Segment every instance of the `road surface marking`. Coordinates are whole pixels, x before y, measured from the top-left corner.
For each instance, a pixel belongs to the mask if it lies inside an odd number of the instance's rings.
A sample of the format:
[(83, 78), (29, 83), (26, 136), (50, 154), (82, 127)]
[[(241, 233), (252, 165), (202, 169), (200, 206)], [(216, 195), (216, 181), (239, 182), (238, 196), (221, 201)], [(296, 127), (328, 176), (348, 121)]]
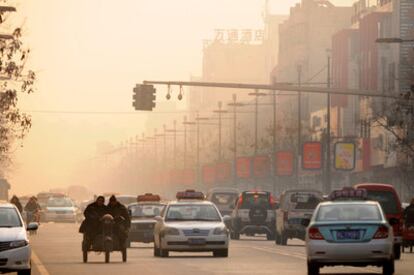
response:
[(45, 266), (41, 261), (35, 252), (32, 249), (32, 253), (31, 257), (34, 264), (37, 268), (40, 274), (41, 275), (50, 275)]

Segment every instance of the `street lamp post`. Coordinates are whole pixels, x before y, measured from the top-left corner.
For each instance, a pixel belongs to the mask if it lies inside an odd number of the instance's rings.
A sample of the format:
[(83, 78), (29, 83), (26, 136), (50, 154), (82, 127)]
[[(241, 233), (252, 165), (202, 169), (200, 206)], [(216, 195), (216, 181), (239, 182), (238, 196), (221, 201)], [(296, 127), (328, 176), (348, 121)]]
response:
[(233, 155), (233, 172), (234, 170), (233, 177), (233, 182), (236, 187), (237, 185), (236, 165), (237, 159), (237, 107), (241, 107), (245, 105), (242, 103), (238, 103), (237, 100), (237, 94), (233, 94), (233, 102), (228, 104), (229, 106), (233, 107)]
[(222, 114), (227, 112), (226, 110), (222, 110), (222, 103), (220, 100), (218, 103), (218, 110), (213, 111), (216, 113), (218, 113), (218, 150), (218, 160), (219, 162), (222, 158)]
[(254, 137), (255, 135), (254, 150), (254, 155), (257, 155), (258, 151), (258, 123), (259, 105), (259, 96), (265, 96), (268, 94), (262, 93), (261, 93), (257, 90), (256, 89), (254, 93), (248, 93), (250, 94), (248, 95), (255, 96), (255, 117), (254, 115), (255, 132)]
[[(184, 122), (183, 120), (184, 128), (184, 168), (188, 167), (187, 166), (187, 125), (194, 125), (197, 123), (195, 122), (191, 122), (187, 121), (187, 117), (185, 115), (184, 118)], [(198, 130), (197, 128), (197, 136), (198, 134), (199, 128)], [(198, 137), (197, 139), (197, 145), (198, 143)], [(198, 144), (197, 147), (199, 146)], [(198, 155), (198, 153), (196, 154)], [(196, 157), (198, 158), (198, 156)], [(198, 152), (198, 149), (197, 150)]]
[(173, 128), (174, 135), (173, 142), (174, 143), (173, 146), (173, 155), (174, 163), (174, 167), (175, 169), (177, 165), (176, 164), (176, 148), (177, 150), (176, 145), (176, 133), (177, 129), (176, 128), (176, 120), (174, 120), (173, 125), (174, 125)]
[[(326, 166), (325, 170), (326, 176), (324, 187), (325, 194), (328, 194), (331, 190), (331, 109), (331, 95), (329, 92), (327, 95), (327, 126), (326, 147)], [(331, 89), (331, 57), (328, 51), (327, 64), (327, 87)]]

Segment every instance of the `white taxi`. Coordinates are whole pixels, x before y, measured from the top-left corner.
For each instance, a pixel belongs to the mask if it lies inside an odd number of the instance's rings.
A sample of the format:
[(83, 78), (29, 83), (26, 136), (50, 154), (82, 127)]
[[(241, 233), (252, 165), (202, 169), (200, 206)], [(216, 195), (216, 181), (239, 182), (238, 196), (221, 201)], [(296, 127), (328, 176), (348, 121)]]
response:
[[(393, 234), (392, 226), (388, 223), (378, 202), (359, 200), (348, 200), (350, 198), (321, 203), (316, 209), (307, 229), (306, 240), (306, 249), (309, 275), (318, 275), (321, 267), (338, 265), (355, 266), (366, 266), (370, 265), (383, 267), (383, 275), (391, 275), (394, 273)], [(345, 190), (346, 195), (350, 193), (350, 190)]]
[(229, 239), (229, 232), (224, 222), (231, 217), (226, 216), (223, 218), (217, 208), (212, 202), (206, 201), (203, 193), (192, 190), (187, 191), (177, 193), (177, 201), (170, 202), (160, 216), (156, 217), (157, 221), (154, 230), (154, 256), (168, 257), (170, 251), (183, 252), (213, 252), (213, 257), (228, 257)]

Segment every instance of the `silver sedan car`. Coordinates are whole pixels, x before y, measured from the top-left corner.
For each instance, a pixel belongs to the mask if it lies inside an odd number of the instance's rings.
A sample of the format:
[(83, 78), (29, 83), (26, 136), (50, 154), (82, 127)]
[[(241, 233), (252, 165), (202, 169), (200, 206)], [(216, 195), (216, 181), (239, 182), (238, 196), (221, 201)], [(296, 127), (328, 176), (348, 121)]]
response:
[(394, 273), (393, 236), (393, 231), (391, 226), (387, 221), (380, 206), (377, 202), (367, 201), (338, 201), (321, 203), (315, 211), (307, 229), (306, 242), (306, 247), (308, 267), (308, 274), (311, 275), (319, 274), (320, 268), (326, 266), (342, 265), (351, 266), (366, 266), (370, 265), (383, 267), (383, 274), (390, 275)]
[(166, 208), (162, 217), (156, 217), (157, 221), (154, 231), (154, 256), (168, 257), (170, 251), (185, 252), (213, 252), (214, 257), (228, 257), (229, 237), (229, 233), (219, 212), (215, 205), (209, 201), (193, 200), (177, 200), (179, 201), (169, 203)]

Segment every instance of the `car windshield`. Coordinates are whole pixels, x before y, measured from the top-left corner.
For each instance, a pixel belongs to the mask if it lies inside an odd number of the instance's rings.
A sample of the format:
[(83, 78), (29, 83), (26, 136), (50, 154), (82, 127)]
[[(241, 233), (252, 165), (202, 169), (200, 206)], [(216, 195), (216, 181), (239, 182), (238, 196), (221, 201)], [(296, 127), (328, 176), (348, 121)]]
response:
[(168, 209), (166, 216), (166, 221), (221, 221), (220, 215), (214, 206), (210, 205), (171, 205)]
[(164, 205), (156, 204), (147, 204), (143, 205), (134, 205), (129, 207), (131, 217), (136, 218), (154, 217), (160, 215), (164, 207)]
[(371, 200), (379, 202), (385, 214), (397, 214), (399, 213), (399, 209), (397, 200), (395, 196), (392, 192), (387, 191), (371, 190), (367, 190), (368, 194), (368, 199)]
[(211, 201), (219, 207), (222, 206), (230, 206), (228, 205), (234, 206), (235, 202), (238, 197), (238, 194), (234, 193), (214, 193), (212, 196)]
[(290, 204), (292, 209), (299, 210), (310, 210), (315, 209), (320, 202), (321, 202), (321, 198), (315, 193), (307, 192), (297, 192), (290, 195)]
[(241, 209), (250, 209), (254, 207), (259, 207), (267, 209), (271, 209), (272, 207), (270, 203), (270, 201), (269, 194), (265, 193), (247, 193), (243, 194), (242, 199)]
[(14, 208), (0, 208), (0, 228), (5, 227), (21, 227), (22, 225), (21, 221), (17, 212)]
[(316, 216), (316, 221), (324, 222), (335, 221), (378, 221), (382, 220), (379, 208), (375, 205), (353, 204), (336, 204), (334, 205), (324, 205), (320, 207), (318, 212)]
[(71, 207), (73, 206), (73, 202), (68, 198), (50, 198), (47, 203), (47, 207)]

